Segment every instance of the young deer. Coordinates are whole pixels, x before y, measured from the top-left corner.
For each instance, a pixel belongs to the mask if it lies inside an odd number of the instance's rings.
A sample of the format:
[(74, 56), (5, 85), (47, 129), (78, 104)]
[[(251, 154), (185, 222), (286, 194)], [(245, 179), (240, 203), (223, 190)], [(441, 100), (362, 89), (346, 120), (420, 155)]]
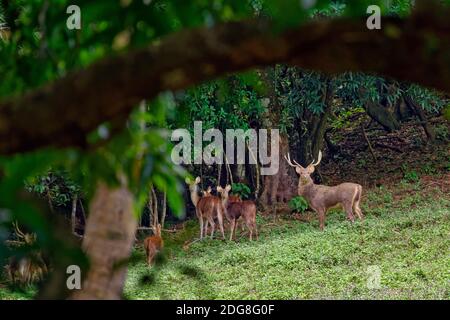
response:
[[(242, 216), (249, 231), (249, 239), (253, 241), (253, 233), (255, 233), (256, 240), (258, 239), (258, 235), (256, 223), (256, 206), (254, 202), (249, 200), (241, 201), (239, 197), (235, 196), (229, 196), (229, 192), (232, 186), (228, 185), (224, 188), (217, 186), (217, 192), (221, 193), (222, 199), (222, 203), (225, 210), (225, 214), (231, 225), (230, 236), (230, 242), (235, 237), (237, 222), (241, 216)], [(234, 202), (229, 199), (233, 197)]]
[(361, 185), (354, 183), (343, 183), (336, 186), (330, 186), (318, 185), (314, 183), (310, 175), (314, 172), (315, 168), (320, 162), (322, 158), (322, 152), (319, 151), (318, 159), (316, 163), (313, 162), (305, 168), (294, 160), (294, 165), (291, 161), (289, 153), (284, 157), (290, 166), (294, 167), (299, 176), (298, 189), (298, 194), (306, 199), (313, 210), (317, 212), (319, 219), (320, 229), (323, 230), (325, 222), (325, 217), (327, 210), (337, 205), (341, 204), (346, 212), (348, 219), (353, 222), (354, 218), (353, 212), (355, 212), (360, 220), (363, 220), (363, 215), (359, 205), (361, 199), (362, 189)]
[(240, 202), (242, 201), (240, 197), (241, 196), (235, 195), (229, 195), (228, 200), (230, 202)]
[(203, 197), (205, 197), (212, 196), (211, 191), (212, 193), (212, 188), (210, 187), (208, 187), (206, 191), (203, 191)]
[[(228, 200), (230, 203), (235, 202), (241, 202), (242, 200), (240, 196), (238, 195), (229, 195)], [(245, 222), (241, 220), (238, 220), (236, 224), (236, 228), (239, 229), (239, 224), (241, 224), (241, 228), (240, 226), (242, 233), (245, 229)]]
[(149, 266), (152, 264), (153, 260), (157, 253), (161, 251), (164, 245), (163, 238), (162, 240), (161, 233), (161, 226), (162, 225), (158, 224), (153, 229), (154, 235), (145, 238), (144, 242), (144, 246), (146, 254), (147, 259), (147, 263)]
[(197, 177), (195, 181), (191, 183), (187, 178), (186, 181), (189, 185), (189, 187), (191, 194), (191, 199), (196, 209), (196, 214), (199, 220), (200, 226), (200, 239), (203, 239), (203, 235), (207, 236), (208, 222), (211, 227), (211, 237), (212, 239), (214, 234), (215, 228), (215, 224), (214, 219), (217, 218), (218, 220), (223, 239), (225, 238), (223, 227), (223, 209), (221, 203), (221, 201), (218, 197), (211, 195), (211, 189), (209, 188), (201, 198), (198, 194), (199, 189), (198, 185), (200, 182), (200, 177)]

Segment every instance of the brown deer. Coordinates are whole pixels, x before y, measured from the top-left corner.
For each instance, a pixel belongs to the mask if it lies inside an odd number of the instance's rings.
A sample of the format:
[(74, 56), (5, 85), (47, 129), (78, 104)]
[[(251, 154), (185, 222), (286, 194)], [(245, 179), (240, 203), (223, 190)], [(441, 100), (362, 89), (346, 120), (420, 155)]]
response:
[(198, 210), (198, 203), (201, 198), (199, 195), (199, 186), (198, 186), (201, 180), (200, 177), (195, 177), (197, 178), (193, 181), (192, 181), (188, 178), (184, 181), (188, 184), (190, 193), (191, 200), (194, 206), (196, 211), (196, 215), (199, 221), (200, 229), (200, 239), (204, 238), (203, 237), (203, 228), (204, 230), (203, 223), (203, 216), (201, 215), (201, 211)]
[(153, 262), (153, 260), (157, 253), (161, 251), (163, 249), (164, 243), (164, 242), (161, 235), (161, 226), (162, 225), (158, 224), (157, 225), (152, 227), (154, 233), (153, 235), (146, 238), (145, 237), (144, 243), (144, 247), (146, 254), (147, 260), (147, 264), (150, 266)]
[(348, 219), (352, 222), (354, 221), (354, 217), (353, 212), (355, 212), (359, 219), (363, 220), (363, 215), (359, 205), (360, 203), (362, 192), (362, 186), (355, 183), (343, 183), (336, 186), (330, 186), (318, 185), (313, 182), (311, 175), (314, 171), (316, 166), (321, 162), (323, 152), (319, 151), (318, 159), (317, 162), (313, 162), (305, 168), (295, 161), (292, 163), (289, 153), (284, 157), (290, 166), (294, 167), (299, 176), (298, 189), (298, 195), (303, 196), (308, 202), (310, 206), (318, 215), (319, 219), (320, 229), (323, 230), (325, 222), (325, 217), (327, 210), (338, 205), (342, 205), (347, 215)]
[(212, 188), (210, 187), (208, 187), (206, 191), (203, 191), (203, 197), (205, 197), (212, 196), (211, 191), (212, 193)]
[[(229, 192), (232, 186), (228, 185), (224, 188), (218, 186), (217, 191), (221, 194), (222, 198), (222, 202), (227, 219), (230, 223), (230, 241), (236, 237), (236, 228), (238, 220), (242, 216), (249, 231), (249, 239), (253, 241), (253, 233), (255, 233), (256, 240), (258, 239), (258, 235), (256, 223), (256, 206), (254, 202), (249, 200), (242, 201), (238, 196), (229, 196)], [(236, 201), (230, 201), (230, 197), (234, 197), (232, 199)]]
[[(235, 195), (231, 194), (230, 196), (229, 194), (228, 201), (231, 202), (241, 202), (242, 200), (240, 196), (239, 195)], [(241, 220), (237, 220), (236, 227), (238, 230), (239, 228), (239, 224), (241, 224), (241, 228), (240, 226), (242, 233), (245, 229), (245, 222)]]
[(196, 214), (199, 220), (200, 226), (200, 239), (203, 239), (203, 236), (207, 236), (208, 226), (208, 222), (211, 227), (211, 238), (213, 238), (215, 229), (215, 224), (214, 219), (217, 218), (222, 236), (224, 240), (225, 238), (223, 227), (223, 210), (222, 206), (221, 201), (218, 197), (211, 195), (211, 191), (210, 187), (204, 194), (201, 198), (198, 194), (199, 190), (198, 184), (200, 183), (200, 177), (196, 177), (195, 181), (191, 182), (187, 178), (186, 181), (188, 183), (191, 194), (191, 199), (196, 209)]
[(240, 202), (242, 201), (240, 197), (241, 196), (235, 195), (229, 195), (228, 200), (230, 202)]

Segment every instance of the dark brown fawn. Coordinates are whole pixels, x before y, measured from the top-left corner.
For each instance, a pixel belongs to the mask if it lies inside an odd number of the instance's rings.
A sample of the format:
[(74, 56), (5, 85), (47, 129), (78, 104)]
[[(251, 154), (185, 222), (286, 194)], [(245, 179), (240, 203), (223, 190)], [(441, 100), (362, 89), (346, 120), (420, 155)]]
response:
[[(232, 203), (233, 202), (241, 202), (242, 200), (240, 196), (238, 195), (229, 195), (228, 201)], [(236, 227), (238, 230), (239, 228), (239, 224), (241, 224), (241, 231), (243, 232), (245, 229), (245, 222), (241, 220), (237, 220)]]
[(240, 202), (242, 201), (240, 197), (241, 196), (235, 195), (229, 195), (229, 199), (228, 197), (229, 202)]
[(303, 196), (308, 202), (311, 208), (318, 214), (320, 229), (324, 230), (326, 212), (331, 208), (341, 204), (346, 212), (348, 218), (352, 223), (354, 220), (353, 212), (355, 212), (359, 219), (363, 220), (363, 215), (359, 205), (360, 203), (362, 192), (362, 186), (355, 183), (343, 183), (336, 186), (330, 186), (318, 185), (314, 183), (310, 175), (314, 172), (315, 168), (320, 162), (322, 158), (322, 153), (320, 150), (317, 162), (313, 162), (305, 168), (295, 161), (292, 163), (289, 153), (284, 157), (290, 166), (294, 167), (299, 176), (298, 189), (298, 195)]
[(222, 203), (225, 210), (225, 214), (227, 219), (230, 223), (230, 241), (236, 237), (236, 230), (237, 222), (241, 216), (242, 216), (249, 231), (249, 239), (253, 241), (253, 232), (257, 240), (258, 238), (258, 233), (256, 223), (256, 205), (253, 201), (247, 200), (243, 201), (242, 202), (239, 197), (233, 196), (234, 201), (238, 199), (240, 200), (234, 202), (230, 201), (229, 190), (230, 192), (232, 186), (228, 185), (224, 188), (218, 186), (217, 191), (221, 194), (222, 198)]
[(163, 249), (164, 243), (164, 242), (161, 235), (161, 226), (162, 225), (158, 224), (153, 229), (154, 234), (153, 235), (146, 238), (145, 237), (144, 243), (144, 247), (146, 254), (147, 260), (147, 264), (150, 266), (153, 262), (153, 260), (157, 253), (161, 251)]
[(198, 196), (199, 190), (200, 177), (197, 177), (195, 181), (191, 182), (186, 178), (186, 182), (188, 183), (191, 194), (191, 199), (196, 209), (196, 214), (199, 220), (200, 226), (200, 239), (203, 239), (203, 236), (207, 236), (208, 226), (208, 222), (211, 227), (211, 238), (213, 238), (215, 229), (215, 224), (214, 219), (217, 218), (222, 236), (225, 240), (225, 236), (223, 226), (223, 209), (221, 201), (218, 197), (211, 195), (211, 191), (207, 192), (206, 191), (202, 197)]

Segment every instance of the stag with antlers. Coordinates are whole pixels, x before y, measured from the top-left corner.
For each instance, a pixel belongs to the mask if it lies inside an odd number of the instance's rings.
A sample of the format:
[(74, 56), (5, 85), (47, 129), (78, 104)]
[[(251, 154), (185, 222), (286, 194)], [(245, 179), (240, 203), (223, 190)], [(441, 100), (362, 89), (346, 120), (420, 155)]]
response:
[(200, 226), (200, 239), (203, 239), (203, 236), (207, 237), (208, 223), (211, 227), (211, 239), (213, 238), (215, 229), (215, 224), (214, 219), (217, 218), (222, 236), (223, 240), (225, 237), (223, 226), (223, 209), (222, 204), (220, 199), (216, 196), (211, 195), (211, 187), (206, 191), (204, 191), (202, 197), (199, 196), (199, 189), (200, 177), (198, 177), (193, 181), (188, 180), (190, 179), (186, 179), (186, 182), (189, 186), (192, 201), (194, 205), (196, 210), (196, 214), (199, 220)]
[(319, 151), (318, 160), (313, 162), (305, 168), (293, 159), (292, 163), (289, 153), (285, 157), (286, 160), (291, 167), (294, 167), (299, 176), (298, 189), (298, 195), (303, 196), (308, 202), (311, 208), (318, 214), (320, 229), (324, 230), (326, 212), (331, 208), (341, 204), (347, 215), (348, 219), (352, 222), (354, 221), (354, 212), (361, 221), (363, 219), (363, 215), (359, 205), (360, 203), (362, 192), (362, 186), (355, 183), (343, 183), (336, 186), (327, 186), (315, 184), (310, 175), (315, 171), (315, 167), (321, 162), (323, 152)]

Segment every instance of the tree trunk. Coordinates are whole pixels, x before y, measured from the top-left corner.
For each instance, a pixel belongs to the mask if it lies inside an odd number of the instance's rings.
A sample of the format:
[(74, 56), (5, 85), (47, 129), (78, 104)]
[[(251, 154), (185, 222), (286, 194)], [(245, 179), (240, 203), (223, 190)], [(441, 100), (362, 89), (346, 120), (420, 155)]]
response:
[(324, 105), (324, 111), (318, 115), (305, 108), (301, 116), (296, 119), (296, 128), (299, 138), (295, 148), (297, 152), (295, 158), (301, 165), (306, 166), (313, 161), (312, 160), (317, 158), (319, 150), (322, 150), (324, 145), (325, 135), (328, 123), (328, 119), (332, 111), (332, 102), (334, 93), (333, 82), (331, 78), (324, 78), (325, 84), (322, 97)]
[(428, 122), (424, 111), (422, 107), (416, 104), (409, 96), (405, 95), (403, 95), (403, 97), (407, 105), (410, 107), (420, 120), (422, 126), (428, 139), (428, 141), (433, 142), (435, 141), (435, 134), (433, 129), (429, 123)]
[(71, 220), (72, 233), (75, 235), (77, 235), (76, 230), (77, 225), (76, 214), (78, 198), (77, 194), (76, 196), (75, 194), (72, 200)]
[(392, 113), (384, 106), (376, 102), (368, 101), (363, 105), (366, 111), (369, 116), (383, 127), (386, 131), (391, 132), (400, 129), (400, 125), (393, 113)]
[[(277, 173), (273, 175), (264, 176), (263, 180), (264, 184), (259, 203), (265, 208), (279, 202), (285, 202), (293, 196), (294, 192), (294, 182), (292, 177), (289, 173), (287, 164), (283, 157), (288, 151), (288, 136), (284, 133), (280, 133), (279, 160), (279, 169)], [(276, 128), (280, 122), (280, 116), (282, 107), (279, 101), (276, 90), (276, 76), (275, 67), (269, 68), (261, 72), (262, 78), (266, 84), (269, 99), (268, 110), (263, 126), (267, 128)]]
[(113, 189), (103, 183), (99, 183), (96, 193), (91, 203), (83, 244), (83, 248), (90, 260), (90, 268), (84, 280), (81, 290), (75, 293), (72, 297), (74, 299), (121, 299), (122, 293), (127, 270), (126, 263), (131, 253), (137, 222), (133, 212), (133, 197), (129, 190), (124, 186)]
[(162, 230), (164, 228), (165, 222), (167, 211), (167, 191), (164, 191), (163, 196), (163, 204), (161, 218), (161, 226)]

